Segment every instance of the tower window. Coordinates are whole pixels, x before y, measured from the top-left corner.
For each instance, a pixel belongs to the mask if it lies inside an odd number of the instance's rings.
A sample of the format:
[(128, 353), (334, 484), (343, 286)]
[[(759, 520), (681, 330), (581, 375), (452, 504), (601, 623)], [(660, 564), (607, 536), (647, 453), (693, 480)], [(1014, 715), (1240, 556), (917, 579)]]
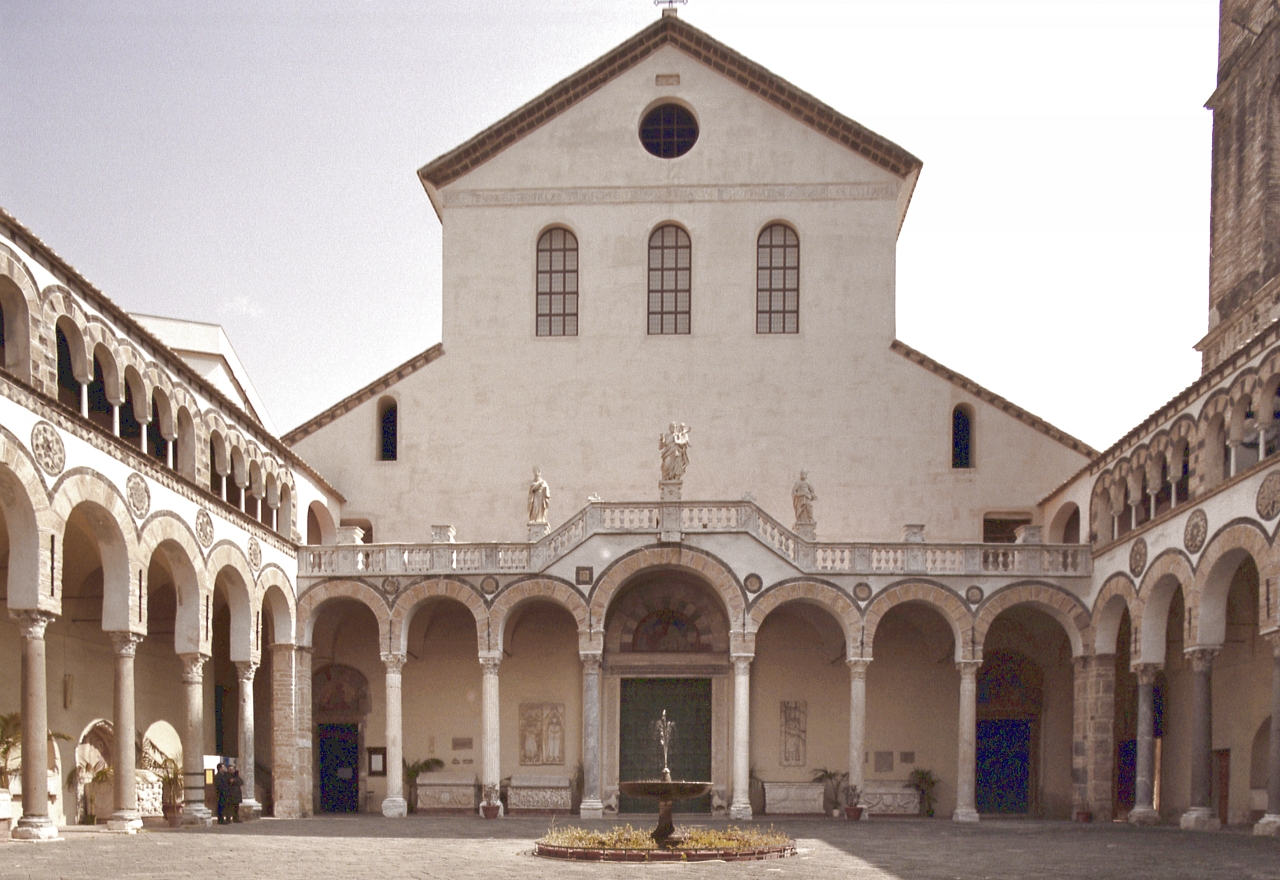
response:
[(952, 467), (956, 469), (967, 469), (973, 467), (972, 450), (972, 418), (966, 407), (958, 406), (953, 410)]
[(379, 408), (380, 443), (379, 458), (383, 461), (396, 461), (398, 456), (398, 408), (396, 402), (391, 399), (384, 399)]

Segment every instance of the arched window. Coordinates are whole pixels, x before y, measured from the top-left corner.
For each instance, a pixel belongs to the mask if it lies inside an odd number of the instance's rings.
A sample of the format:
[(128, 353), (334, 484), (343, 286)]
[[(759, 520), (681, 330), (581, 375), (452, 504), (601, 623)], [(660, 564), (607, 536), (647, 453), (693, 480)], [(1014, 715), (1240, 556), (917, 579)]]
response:
[(79, 412), (81, 405), (81, 384), (75, 375), (69, 341), (62, 327), (58, 326), (56, 331), (58, 385), (58, 396), (61, 403)]
[(555, 228), (546, 231), (538, 238), (537, 251), (536, 336), (576, 336), (578, 328), (578, 244), (575, 236), (565, 228)]
[(137, 420), (134, 408), (134, 394), (130, 383), (125, 381), (125, 398), (119, 409), (119, 437), (135, 445), (142, 446), (143, 430), (141, 423)]
[(757, 258), (757, 334), (798, 333), (799, 253), (798, 237), (793, 229), (783, 224), (774, 224), (765, 228), (758, 237)]
[(391, 398), (383, 398), (379, 405), (379, 416), (380, 436), (379, 459), (383, 461), (396, 461), (398, 456), (398, 407), (396, 401)]
[(0, 366), (27, 382), (30, 378), (29, 332), (26, 300), (22, 292), (12, 280), (6, 277), (0, 277)]
[(952, 468), (965, 469), (973, 467), (972, 424), (972, 417), (966, 406), (961, 405), (954, 408), (953, 413), (953, 447)]
[(649, 335), (690, 334), (690, 278), (691, 244), (689, 235), (677, 225), (664, 225), (651, 234), (649, 246), (648, 311), (648, 331)]
[(107, 395), (107, 388), (103, 365), (96, 353), (93, 360), (93, 376), (88, 388), (88, 418), (108, 432), (112, 432), (114, 428), (113, 419), (113, 406)]
[(162, 464), (169, 465), (169, 441), (165, 439), (161, 430), (159, 405), (155, 394), (153, 392), (151, 408), (151, 419), (146, 428), (147, 453), (152, 457), (157, 459)]

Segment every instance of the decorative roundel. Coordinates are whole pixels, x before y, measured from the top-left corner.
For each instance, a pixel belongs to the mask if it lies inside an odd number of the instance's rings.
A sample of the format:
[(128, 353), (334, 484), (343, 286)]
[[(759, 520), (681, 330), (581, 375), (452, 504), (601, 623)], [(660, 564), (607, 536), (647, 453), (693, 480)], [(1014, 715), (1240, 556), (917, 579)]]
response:
[(492, 596), (498, 591), (499, 585), (497, 578), (490, 576), (485, 576), (481, 582), (481, 590), (485, 595)]
[(762, 589), (763, 584), (762, 579), (758, 574), (753, 573), (747, 575), (744, 579), (744, 586), (747, 591), (752, 594), (757, 593)]
[(150, 504), (150, 495), (146, 481), (139, 473), (130, 473), (126, 481), (126, 495), (130, 509), (138, 518), (145, 517), (149, 510)]
[(1275, 470), (1268, 474), (1258, 489), (1256, 507), (1259, 516), (1264, 519), (1269, 520), (1280, 514), (1280, 470)]
[(40, 467), (51, 476), (56, 476), (62, 471), (65, 465), (65, 449), (57, 429), (47, 421), (39, 421), (32, 429), (30, 440), (30, 447), (35, 458)]
[(1147, 545), (1144, 538), (1138, 538), (1131, 547), (1129, 558), (1129, 567), (1130, 571), (1135, 577), (1140, 575), (1145, 568), (1147, 563), (1148, 553)]
[(869, 584), (861, 582), (854, 586), (853, 591), (854, 598), (861, 602), (864, 602), (870, 599), (873, 591)]
[(965, 595), (966, 601), (973, 605), (980, 603), (984, 599), (985, 593), (981, 586), (973, 585), (966, 589)]
[(1192, 554), (1198, 553), (1203, 548), (1207, 538), (1207, 516), (1202, 509), (1197, 509), (1188, 517), (1184, 531), (1184, 545), (1188, 552)]
[(250, 537), (248, 544), (248, 557), (251, 568), (256, 571), (260, 568), (262, 561), (262, 551), (259, 543), (256, 538)]
[(644, 148), (652, 155), (666, 159), (676, 158), (689, 152), (697, 141), (699, 131), (697, 122), (690, 111), (678, 104), (668, 103), (659, 106), (650, 111), (641, 122), (639, 134)]
[(195, 531), (197, 539), (202, 546), (207, 548), (212, 544), (214, 537), (214, 529), (211, 516), (205, 509), (201, 508), (197, 513), (195, 523)]

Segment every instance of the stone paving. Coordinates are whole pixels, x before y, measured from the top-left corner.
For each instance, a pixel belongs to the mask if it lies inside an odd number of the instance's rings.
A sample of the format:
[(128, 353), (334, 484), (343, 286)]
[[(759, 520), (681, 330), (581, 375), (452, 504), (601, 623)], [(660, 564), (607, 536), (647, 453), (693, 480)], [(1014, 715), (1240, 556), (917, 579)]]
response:
[[(205, 829), (149, 829), (130, 837), (69, 828), (61, 842), (0, 844), (0, 878), (268, 878), (314, 880), (334, 878), (508, 878), (561, 880), (687, 876), (702, 878), (755, 877), (761, 880), (788, 876), (810, 880), (845, 880), (1027, 878), (1116, 878), (1123, 880), (1280, 878), (1280, 841), (1234, 831), (1199, 835), (1168, 827), (1141, 829), (1118, 824), (1098, 825), (1026, 821), (986, 821), (974, 826), (958, 826), (946, 820), (881, 820), (854, 824), (835, 820), (800, 820), (776, 822), (798, 840), (799, 854), (789, 859), (738, 864), (590, 865), (534, 859), (531, 843), (547, 829), (550, 819), (526, 818), (485, 821), (478, 818), (411, 817), (400, 820), (365, 817), (274, 820)], [(648, 824), (652, 818), (634, 817), (635, 824)]]

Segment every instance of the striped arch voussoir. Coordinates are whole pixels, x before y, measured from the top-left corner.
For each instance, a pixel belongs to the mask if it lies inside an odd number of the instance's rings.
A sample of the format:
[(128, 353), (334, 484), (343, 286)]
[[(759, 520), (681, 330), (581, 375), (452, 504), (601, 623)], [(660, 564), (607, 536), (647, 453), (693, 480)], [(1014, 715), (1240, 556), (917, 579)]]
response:
[(675, 568), (696, 574), (708, 583), (725, 604), (731, 632), (738, 632), (743, 624), (745, 605), (742, 591), (732, 572), (722, 563), (708, 554), (687, 547), (651, 546), (636, 550), (619, 559), (603, 573), (590, 598), (591, 626), (595, 632), (603, 631), (605, 618), (610, 604), (619, 589), (634, 576), (650, 569)]
[(1055, 587), (1045, 584), (1031, 583), (1011, 586), (997, 591), (980, 606), (974, 622), (974, 637), (976, 645), (981, 646), (991, 625), (999, 614), (1018, 605), (1027, 605), (1047, 613), (1059, 621), (1065, 630), (1072, 647), (1073, 658), (1093, 652), (1093, 633), (1091, 617), (1088, 610), (1077, 598)]
[(573, 615), (577, 625), (581, 648), (585, 650), (590, 645), (589, 618), (589, 609), (585, 600), (578, 591), (561, 582), (547, 578), (535, 578), (510, 585), (497, 596), (489, 612), (495, 648), (501, 648), (504, 642), (507, 619), (516, 607), (530, 600), (543, 599), (559, 605)]
[[(871, 653), (878, 624), (889, 611), (898, 605), (916, 603), (931, 606), (949, 622), (955, 639), (957, 659), (971, 659), (968, 635), (973, 619), (971, 613), (959, 597), (937, 585), (925, 582), (909, 582), (892, 586), (880, 593), (871, 601), (864, 616), (864, 633), (861, 639), (863, 653), (859, 656), (867, 656)], [(851, 644), (850, 651), (855, 650)]]
[(297, 609), (298, 633), (298, 644), (311, 647), (315, 622), (323, 605), (338, 599), (352, 599), (365, 605), (372, 611), (378, 623), (380, 650), (390, 643), (391, 625), (391, 613), (381, 595), (368, 585), (356, 581), (338, 580), (324, 583), (310, 589), (299, 599)]
[(406, 650), (409, 624), (416, 609), (426, 601), (433, 598), (445, 598), (455, 600), (465, 605), (472, 612), (476, 625), (478, 650), (487, 651), (491, 643), (490, 624), (490, 615), (479, 595), (466, 583), (454, 579), (434, 578), (417, 583), (397, 596), (389, 617), (392, 642), (400, 653)]
[(1133, 644), (1138, 644), (1141, 616), (1138, 592), (1132, 581), (1126, 574), (1118, 573), (1107, 579), (1094, 602), (1091, 623), (1094, 635), (1094, 648), (1096, 652), (1110, 654), (1118, 650), (1117, 637), (1122, 620), (1124, 609), (1129, 611)]
[(774, 587), (763, 593), (751, 608), (748, 618), (749, 632), (757, 632), (769, 614), (784, 604), (795, 602), (804, 602), (822, 607), (840, 622), (845, 635), (847, 648), (851, 656), (855, 655), (863, 619), (861, 614), (852, 599), (829, 585), (812, 581), (796, 581)]

